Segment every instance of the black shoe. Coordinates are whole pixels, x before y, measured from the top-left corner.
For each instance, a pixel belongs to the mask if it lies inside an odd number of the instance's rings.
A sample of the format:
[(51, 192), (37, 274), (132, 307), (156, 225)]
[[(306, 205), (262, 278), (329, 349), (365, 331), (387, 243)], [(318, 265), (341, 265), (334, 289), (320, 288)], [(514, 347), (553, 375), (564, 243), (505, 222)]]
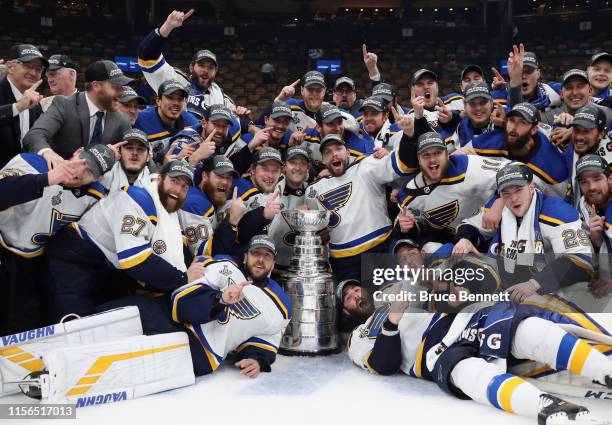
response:
[(586, 415), (590, 412), (587, 408), (571, 403), (549, 394), (542, 394), (540, 397), (540, 410), (538, 416), (538, 425), (547, 425), (547, 420), (557, 417), (567, 417), (568, 420), (575, 420), (578, 415)]

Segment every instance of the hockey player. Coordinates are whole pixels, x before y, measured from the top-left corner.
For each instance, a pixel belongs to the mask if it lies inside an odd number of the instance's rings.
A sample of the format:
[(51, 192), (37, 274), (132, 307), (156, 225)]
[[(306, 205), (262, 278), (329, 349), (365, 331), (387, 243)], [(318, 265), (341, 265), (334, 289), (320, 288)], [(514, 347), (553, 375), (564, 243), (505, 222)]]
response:
[(389, 121), (389, 111), (387, 106), (382, 98), (372, 96), (364, 100), (359, 109), (362, 114), (361, 124), (366, 133), (374, 139), (374, 148), (378, 148), (383, 147), (390, 151), (395, 147), (401, 137), (401, 132), (396, 124)]
[(573, 118), (571, 125), (572, 134), (570, 143), (564, 152), (564, 156), (567, 166), (570, 171), (570, 181), (568, 198), (572, 204), (577, 208), (581, 193), (580, 188), (576, 181), (577, 177), (576, 168), (577, 161), (583, 156), (589, 154), (593, 154), (600, 155), (612, 170), (612, 144), (606, 134), (605, 121), (605, 114), (598, 108), (592, 105), (587, 105), (577, 111)]
[(18, 154), (0, 170), (0, 290), (0, 334), (5, 335), (39, 327), (47, 323), (44, 301), (44, 289), (41, 283), (42, 277), (43, 253), (50, 239), (63, 227), (79, 219), (83, 213), (105, 195), (105, 190), (96, 180), (113, 166), (115, 159), (112, 149), (102, 145), (95, 145), (85, 150), (79, 149), (69, 161), (65, 161), (50, 171), (43, 156), (29, 153)]
[(201, 276), (202, 266), (193, 263), (187, 271), (182, 249), (182, 238), (177, 212), (185, 200), (188, 189), (193, 183), (193, 169), (183, 161), (172, 161), (163, 166), (159, 175), (153, 176), (150, 183), (143, 187), (128, 186), (111, 194), (82, 217), (78, 223), (74, 223), (55, 238), (48, 248), (49, 272), (49, 284), (52, 291), (51, 302), (55, 311), (54, 318), (57, 322), (64, 315), (70, 313), (84, 315), (93, 313), (98, 305), (113, 299), (121, 298), (130, 292), (130, 284), (137, 282), (146, 291), (169, 293), (178, 287), (192, 281)]
[(197, 121), (191, 114), (184, 110), (186, 98), (188, 94), (187, 88), (175, 80), (167, 80), (159, 85), (158, 94), (155, 107), (152, 106), (141, 112), (136, 120), (135, 127), (143, 131), (147, 134), (152, 155), (153, 162), (159, 166), (162, 165), (164, 156), (169, 148), (169, 142), (170, 138), (185, 128), (190, 128), (198, 125)]
[[(484, 158), (472, 155), (450, 155), (440, 135), (434, 132), (428, 132), (418, 138), (417, 154), (420, 172), (402, 188), (398, 195), (399, 204), (403, 215), (412, 215), (418, 217), (411, 227), (401, 228), (404, 237), (417, 238), (422, 245), (428, 242), (445, 243), (452, 240), (455, 227), (465, 219), (475, 214), (495, 193), (495, 175), (504, 164), (498, 160)], [(438, 248), (438, 244), (427, 246), (427, 252), (432, 252)]]
[(108, 192), (118, 190), (122, 187), (128, 185), (133, 185), (143, 187), (148, 182), (150, 173), (147, 166), (151, 157), (148, 140), (146, 134), (142, 131), (137, 129), (133, 129), (124, 134), (122, 140), (127, 142), (119, 148), (120, 156), (119, 161), (115, 163), (112, 169), (108, 172), (104, 174), (100, 182), (105, 187)]
[(593, 55), (590, 64), (587, 69), (590, 83), (593, 89), (593, 97), (600, 99), (604, 99), (612, 94), (610, 87), (612, 83), (612, 54), (605, 52), (601, 52)]
[(544, 194), (564, 198), (567, 191), (567, 181), (569, 177), (569, 171), (566, 166), (562, 154), (551, 142), (538, 126), (540, 114), (536, 107), (528, 103), (521, 103), (514, 106), (508, 113), (504, 131), (496, 130), (474, 137), (471, 143), (468, 143), (478, 155), (493, 158), (504, 158), (524, 162), (534, 173), (535, 183)]
[[(477, 251), (474, 246), (483, 246), (483, 240), (490, 240), (488, 251), (489, 255), (498, 259), (500, 273), (503, 282), (513, 301), (520, 302), (537, 292), (542, 293), (552, 292), (578, 282), (588, 282), (594, 275), (591, 254), (592, 247), (588, 236), (582, 227), (578, 212), (559, 198), (546, 196), (536, 189), (533, 174), (527, 165), (512, 162), (499, 171), (496, 177), (497, 189), (504, 206), (498, 231), (485, 230), (482, 226), (482, 212), (468, 219), (457, 230), (457, 243), (453, 252), (459, 254)], [(546, 255), (555, 256), (551, 261)]]
[(240, 369), (241, 374), (254, 379), (262, 372), (270, 372), (280, 343), (282, 334), (291, 317), (291, 307), (290, 300), (279, 285), (269, 277), (274, 267), (276, 251), (273, 241), (265, 235), (259, 235), (252, 238), (244, 255), (242, 270), (235, 262), (221, 258), (204, 260), (205, 272), (203, 277), (174, 291), (172, 295), (172, 317), (175, 321), (183, 324), (188, 330), (193, 363), (196, 375), (204, 375), (215, 371), (231, 351), (236, 353), (236, 367)]
[(301, 131), (310, 128), (314, 128), (316, 124), (315, 115), (323, 103), (325, 97), (326, 85), (324, 76), (319, 71), (308, 71), (303, 78), (303, 86), (301, 89), (302, 100), (293, 99), (295, 92), (295, 88), (301, 80), (297, 80), (290, 85), (283, 87), (280, 93), (275, 99), (277, 101), (285, 101), (290, 105), (293, 112), (293, 121), (290, 127), (291, 131)]
[[(433, 381), (446, 393), (462, 399), (470, 399), (502, 410), (537, 419), (539, 425), (552, 425), (574, 420), (588, 419), (588, 409), (565, 401), (540, 390), (520, 377), (508, 373), (504, 362), (510, 357), (537, 360), (556, 370), (568, 370), (572, 373), (593, 379), (605, 388), (612, 388), (612, 361), (585, 341), (564, 330), (563, 325), (579, 328), (592, 321), (587, 315), (558, 313), (531, 305), (515, 306), (508, 302), (499, 302), (490, 306), (476, 304), (463, 309), (460, 314), (429, 313), (408, 302), (397, 301), (376, 310), (368, 320), (354, 330), (349, 341), (348, 354), (356, 365), (375, 374), (390, 375), (400, 370), (408, 375)], [(602, 338), (609, 336), (608, 331), (595, 328)]]
[(387, 251), (386, 243), (392, 231), (392, 225), (387, 213), (385, 191), (384, 185), (415, 170), (405, 165), (410, 156), (410, 145), (414, 136), (414, 123), (412, 118), (404, 115), (400, 116), (396, 110), (392, 109), (398, 125), (406, 135), (401, 141), (397, 149), (380, 159), (373, 156), (364, 157), (350, 164), (349, 160), (350, 156), (345, 140), (336, 134), (329, 134), (321, 140), (320, 149), (322, 160), (330, 176), (321, 179), (309, 186), (306, 191), (307, 205), (312, 209), (322, 209), (330, 211), (331, 215), (329, 224), (330, 240), (329, 244), (331, 265), (338, 282), (350, 278), (359, 279), (361, 259), (361, 254)]
[(118, 110), (124, 113), (128, 116), (131, 125), (134, 126), (140, 112), (140, 108), (146, 107), (147, 103), (145, 99), (141, 96), (136, 93), (131, 87), (127, 86), (123, 90), (123, 94), (118, 100), (117, 110)]
[(189, 67), (190, 77), (186, 76), (183, 72), (173, 67), (167, 63), (162, 53), (164, 45), (171, 32), (182, 25), (193, 13), (193, 9), (186, 13), (174, 10), (170, 13), (164, 23), (149, 34), (140, 44), (138, 50), (139, 64), (149, 85), (156, 91), (163, 82), (170, 79), (182, 82), (188, 87), (189, 95), (186, 103), (206, 107), (217, 104), (223, 104), (231, 110), (236, 108), (234, 102), (226, 95), (218, 84), (214, 81), (218, 70), (218, 62), (215, 54), (208, 50), (198, 50), (193, 56)]

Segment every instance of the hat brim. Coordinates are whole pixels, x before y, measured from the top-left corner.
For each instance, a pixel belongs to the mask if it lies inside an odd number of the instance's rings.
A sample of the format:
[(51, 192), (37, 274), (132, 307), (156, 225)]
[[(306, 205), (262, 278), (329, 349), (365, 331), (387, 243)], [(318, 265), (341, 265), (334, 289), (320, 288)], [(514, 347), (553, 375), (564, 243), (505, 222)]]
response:
[(589, 129), (598, 128), (597, 124), (591, 121), (578, 119), (574, 119), (570, 125), (570, 127), (576, 126), (580, 126), (584, 128)]
[(436, 74), (432, 71), (428, 71), (425, 71), (420, 74), (413, 79), (412, 85), (414, 85), (424, 76), (428, 75), (432, 76), (435, 81), (439, 80), (438, 79), (437, 74)]
[(322, 153), (325, 146), (326, 145), (330, 143), (334, 143), (346, 146), (346, 144), (344, 141), (340, 141), (335, 139), (330, 139), (320, 143), (319, 151)]
[(150, 146), (148, 141), (145, 141), (141, 139), (135, 137), (133, 138), (129, 138), (124, 140), (127, 142), (132, 141), (136, 141), (145, 146), (148, 148)]
[(270, 118), (277, 119), (275, 118), (286, 117), (291, 119), (294, 117), (290, 114), (285, 112), (280, 112), (278, 113), (272, 113), (270, 114)]
[(492, 100), (492, 96), (490, 94), (480, 93), (475, 93), (465, 97), (465, 102), (468, 102), (474, 99), (479, 98), (484, 98), (488, 100)]
[(214, 62), (215, 67), (218, 67), (218, 61), (213, 58), (209, 56), (201, 56), (203, 57), (193, 59), (192, 63), (197, 63), (206, 60), (211, 61), (213, 64)]
[(341, 113), (338, 114), (333, 114), (328, 117), (324, 118), (322, 121), (322, 123), (328, 124), (332, 122), (338, 118), (341, 118), (345, 120), (348, 118)]
[(365, 104), (367, 105), (363, 105), (357, 110), (360, 111), (361, 111), (366, 108), (370, 108), (375, 110), (378, 112), (385, 112), (387, 111), (383, 108), (369, 104)]
[(535, 69), (539, 69), (539, 66), (537, 64), (529, 62), (524, 62), (523, 65), (525, 67), (529, 67)]
[(122, 75), (115, 78), (112, 78), (108, 80), (110, 83), (122, 86), (128, 85), (134, 81), (133, 79), (128, 77), (124, 75)]
[(350, 83), (345, 81), (344, 81), (340, 83), (335, 85), (334, 87), (334, 91), (338, 89), (341, 86), (345, 85), (349, 87), (352, 91), (356, 91), (356, 87)]
[(419, 149), (417, 149), (417, 155), (420, 155), (426, 151), (433, 148), (446, 149), (448, 149), (442, 140), (441, 143), (431, 143)]
[(165, 96), (178, 92), (182, 92), (186, 98), (187, 96), (188, 98), (188, 91), (184, 89), (180, 88), (172, 88), (174, 89), (170, 89), (162, 93), (161, 96)]
[(311, 81), (304, 84), (303, 87), (309, 87), (313, 85), (319, 85), (325, 88), (327, 87), (325, 83), (320, 81)]
[(535, 119), (531, 117), (526, 113), (522, 111), (518, 110), (510, 110), (507, 115), (508, 117), (513, 114), (519, 114), (519, 115), (530, 123), (532, 124), (537, 123), (537, 119)]
[(239, 176), (238, 172), (234, 169), (229, 167), (217, 167), (219, 168), (212, 169), (211, 172), (213, 172), (218, 175), (222, 175), (230, 173), (236, 176)]
[(582, 80), (588, 84), (590, 84), (590, 82), (588, 78), (583, 75), (579, 74), (572, 74), (570, 75), (569, 75), (563, 80), (562, 85), (563, 86), (570, 80), (573, 78), (577, 78)]
[(301, 152), (296, 152), (294, 153), (289, 154), (291, 155), (287, 155), (286, 160), (287, 161), (295, 157), (299, 156), (304, 157), (309, 163), (310, 161), (310, 156)]
[(102, 169), (100, 165), (93, 154), (87, 151), (83, 151), (79, 156), (80, 159), (85, 159), (92, 174), (94, 179), (96, 180), (104, 174)]
[(194, 183), (193, 178), (190, 176), (182, 172), (178, 171), (169, 171), (166, 175), (173, 178), (179, 177), (183, 177), (187, 178), (192, 186)]
[(273, 161), (277, 162), (282, 165), (283, 165), (283, 162), (277, 158), (271, 157), (267, 157), (269, 158), (264, 158), (256, 161), (255, 164), (262, 164), (268, 161)]
[(500, 192), (504, 189), (513, 186), (517, 186), (522, 187), (528, 185), (530, 182), (528, 180), (522, 179), (512, 179), (503, 183), (497, 187), (497, 191)]
[(591, 171), (600, 174), (604, 174), (606, 173), (606, 169), (600, 167), (594, 166), (586, 166), (578, 172), (577, 170), (576, 175), (577, 176), (578, 176), (586, 171)]
[(271, 249), (268, 245), (257, 243), (256, 243), (250, 246), (249, 245), (248, 251), (250, 252), (260, 248), (263, 248), (269, 251), (275, 256), (276, 256), (276, 250)]
[(17, 59), (21, 62), (29, 62), (36, 59), (40, 59), (43, 64), (44, 67), (47, 68), (49, 67), (49, 63), (47, 59), (41, 56), (35, 55), (27, 55), (19, 58)]
[(602, 60), (606, 60), (611, 63), (612, 63), (612, 54), (604, 53), (603, 53), (593, 60), (591, 62), (591, 66), (598, 62)]

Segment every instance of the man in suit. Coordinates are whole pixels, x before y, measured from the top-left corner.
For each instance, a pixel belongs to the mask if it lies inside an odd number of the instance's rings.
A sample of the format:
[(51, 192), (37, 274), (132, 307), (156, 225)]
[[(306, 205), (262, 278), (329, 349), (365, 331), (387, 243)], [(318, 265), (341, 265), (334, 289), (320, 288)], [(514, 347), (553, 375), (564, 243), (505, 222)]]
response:
[(122, 136), (131, 128), (130, 123), (126, 115), (116, 110), (116, 103), (123, 93), (123, 87), (133, 80), (124, 75), (114, 62), (106, 60), (102, 60), (93, 63), (86, 69), (85, 76), (86, 83), (84, 92), (80, 92), (68, 97), (57, 95), (52, 104), (31, 129), (23, 140), (24, 150), (42, 155), (47, 162), (50, 170), (71, 156), (80, 147), (85, 147), (95, 144), (113, 144), (121, 140)]
[(37, 47), (27, 44), (19, 44), (11, 47), (7, 64), (7, 76), (0, 80), (0, 167), (4, 166), (9, 160), (22, 151), (22, 139), (42, 113), (39, 103), (43, 96), (35, 91), (42, 82), (41, 78), (44, 68), (48, 66), (47, 60), (42, 54)]

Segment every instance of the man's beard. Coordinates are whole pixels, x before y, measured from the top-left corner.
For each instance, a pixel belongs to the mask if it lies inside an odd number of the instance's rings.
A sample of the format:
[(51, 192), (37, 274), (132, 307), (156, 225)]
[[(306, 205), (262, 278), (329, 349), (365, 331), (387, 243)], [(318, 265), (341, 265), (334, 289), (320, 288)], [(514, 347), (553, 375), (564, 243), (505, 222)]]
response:
[[(182, 198), (178, 197), (178, 199), (171, 198), (169, 193), (165, 189), (161, 183), (158, 186), (158, 192), (160, 200), (162, 204), (169, 213), (173, 213), (179, 210), (185, 202), (186, 198)], [(171, 207), (170, 204), (172, 201), (176, 201)]]
[(216, 188), (210, 185), (206, 184), (204, 186), (205, 192), (207, 196), (211, 202), (215, 207), (221, 207), (226, 203), (227, 199), (227, 193), (218, 191)]
[(611, 200), (611, 190), (608, 185), (608, 187), (602, 191), (598, 191), (595, 195), (598, 199), (592, 198), (590, 194), (584, 194), (585, 198), (585, 199), (589, 205), (595, 204), (596, 206), (603, 205), (604, 205)]
[(504, 132), (504, 143), (506, 147), (510, 150), (514, 151), (518, 151), (524, 148), (531, 139), (532, 136), (529, 132), (523, 135), (518, 136), (514, 142), (509, 141), (507, 132)]
[(256, 276), (255, 276), (253, 268), (250, 264), (246, 263), (245, 266), (246, 271), (249, 276), (255, 284), (260, 283), (264, 283), (269, 274), (270, 274), (271, 270), (266, 271), (260, 275)]

